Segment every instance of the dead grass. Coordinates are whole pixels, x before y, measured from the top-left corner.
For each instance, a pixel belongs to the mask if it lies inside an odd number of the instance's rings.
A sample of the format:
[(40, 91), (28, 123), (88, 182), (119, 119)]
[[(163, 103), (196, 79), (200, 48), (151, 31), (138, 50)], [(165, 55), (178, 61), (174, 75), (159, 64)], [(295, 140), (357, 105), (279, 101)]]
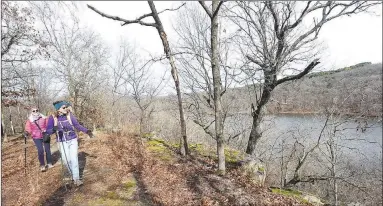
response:
[(227, 176), (222, 177), (215, 174), (215, 159), (198, 155), (182, 158), (167, 147), (162, 147), (159, 143), (147, 142), (141, 138), (130, 136), (117, 137), (103, 134), (99, 134), (96, 139), (87, 139), (81, 140), (79, 150), (80, 172), (83, 176), (84, 184), (81, 188), (70, 187), (68, 191), (62, 186), (60, 168), (60, 164), (45, 173), (39, 172), (36, 150), (32, 142), (28, 142), (28, 154), (27, 158), (28, 172), (24, 177), (23, 141), (5, 143), (2, 155), (2, 205), (150, 205), (302, 205), (297, 200), (277, 194), (273, 194), (265, 188), (260, 188), (253, 185), (239, 174), (235, 169), (230, 169)]

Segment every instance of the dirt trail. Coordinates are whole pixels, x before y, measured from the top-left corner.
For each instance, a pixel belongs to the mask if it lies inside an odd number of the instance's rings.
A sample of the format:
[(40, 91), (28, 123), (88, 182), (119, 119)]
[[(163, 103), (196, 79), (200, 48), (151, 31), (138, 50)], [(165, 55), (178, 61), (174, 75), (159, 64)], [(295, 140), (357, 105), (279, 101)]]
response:
[(3, 144), (2, 151), (2, 205), (110, 205), (301, 205), (298, 201), (282, 196), (270, 193), (266, 188), (259, 188), (246, 182), (235, 169), (229, 169), (229, 173), (225, 178), (215, 174), (215, 161), (210, 159), (194, 155), (186, 159), (180, 157), (167, 148), (163, 150), (150, 149), (150, 145), (140, 138), (131, 136), (121, 137), (99, 134), (97, 139), (81, 139), (79, 146), (79, 153), (80, 175), (83, 179), (84, 185), (78, 188), (69, 186), (67, 191), (61, 181), (61, 166), (57, 149), (53, 154), (55, 167), (43, 173), (39, 172), (36, 150), (32, 142), (28, 142), (27, 163), (27, 173), (24, 177), (24, 152), (22, 139)]

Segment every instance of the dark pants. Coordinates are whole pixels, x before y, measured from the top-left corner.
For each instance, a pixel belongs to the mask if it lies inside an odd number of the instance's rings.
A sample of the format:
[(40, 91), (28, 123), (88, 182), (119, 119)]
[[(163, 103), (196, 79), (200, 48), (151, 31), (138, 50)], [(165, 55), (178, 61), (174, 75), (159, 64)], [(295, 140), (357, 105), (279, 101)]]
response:
[(45, 150), (46, 156), (46, 160), (48, 164), (52, 164), (52, 158), (50, 148), (50, 143), (43, 143), (43, 139), (33, 139), (34, 142), (37, 148), (38, 152), (38, 157), (40, 164), (40, 166), (45, 166), (44, 157), (44, 148)]

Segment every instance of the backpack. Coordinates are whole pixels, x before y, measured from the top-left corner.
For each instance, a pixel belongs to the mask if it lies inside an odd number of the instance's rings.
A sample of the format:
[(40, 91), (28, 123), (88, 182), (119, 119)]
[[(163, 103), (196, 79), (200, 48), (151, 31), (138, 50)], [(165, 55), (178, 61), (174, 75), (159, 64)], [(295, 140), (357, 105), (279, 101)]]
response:
[[(72, 121), (70, 115), (70, 114), (69, 112), (66, 116), (68, 121), (73, 128), (73, 126)], [(52, 114), (52, 116), (54, 120), (54, 126), (57, 127), (58, 121), (57, 117), (56, 116)]]

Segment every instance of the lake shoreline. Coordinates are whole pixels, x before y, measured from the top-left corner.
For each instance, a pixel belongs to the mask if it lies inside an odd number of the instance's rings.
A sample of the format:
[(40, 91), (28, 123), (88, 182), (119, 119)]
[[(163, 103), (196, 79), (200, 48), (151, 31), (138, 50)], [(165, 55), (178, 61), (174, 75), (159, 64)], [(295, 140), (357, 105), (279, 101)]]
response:
[[(270, 113), (267, 114), (270, 115), (315, 115), (322, 114), (324, 113), (318, 112), (280, 112), (274, 113), (270, 112)], [(359, 116), (361, 115), (354, 113), (347, 113), (343, 115), (346, 115), (344, 116), (353, 117), (359, 117), (357, 116), (363, 117), (367, 117), (372, 118), (381, 117), (378, 115), (371, 115), (371, 114)], [(337, 114), (336, 112), (335, 114)]]

